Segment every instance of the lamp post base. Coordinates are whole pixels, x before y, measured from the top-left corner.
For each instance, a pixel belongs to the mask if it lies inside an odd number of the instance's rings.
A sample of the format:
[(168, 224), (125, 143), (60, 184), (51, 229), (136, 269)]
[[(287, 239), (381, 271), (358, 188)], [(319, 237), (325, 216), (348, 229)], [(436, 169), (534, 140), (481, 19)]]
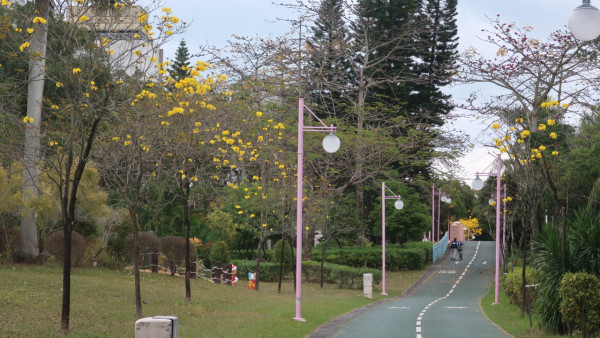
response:
[(383, 295), (387, 296), (389, 294), (385, 292), (382, 292), (381, 295)]
[(306, 319), (305, 319), (301, 317), (295, 317), (291, 319), (302, 322), (306, 322)]

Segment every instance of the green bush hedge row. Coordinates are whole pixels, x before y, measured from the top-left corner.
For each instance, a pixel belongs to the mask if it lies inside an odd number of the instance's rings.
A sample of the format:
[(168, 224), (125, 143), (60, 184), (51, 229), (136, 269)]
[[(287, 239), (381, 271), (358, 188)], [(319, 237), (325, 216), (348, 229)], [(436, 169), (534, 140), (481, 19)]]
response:
[[(323, 263), (323, 269), (324, 281), (328, 283), (336, 283), (341, 288), (362, 288), (363, 284), (363, 274), (369, 273), (373, 274), (373, 284), (376, 285), (380, 283), (382, 277), (381, 270), (366, 268), (356, 268), (330, 263)], [(320, 269), (321, 263), (316, 261), (304, 261), (302, 264), (302, 269), (305, 279), (308, 281), (320, 282)]]
[[(279, 277), (279, 263), (265, 262), (260, 262), (260, 274), (259, 281), (267, 281), (271, 282), (278, 281)], [(233, 263), (237, 268), (237, 274), (239, 279), (243, 279), (248, 280), (248, 272), (256, 272), (256, 260), (234, 260)]]
[[(386, 246), (386, 269), (390, 271), (413, 270), (419, 270), (423, 268), (426, 263), (431, 261), (432, 253), (431, 244), (415, 244), (407, 245), (403, 248), (397, 245)], [(381, 269), (382, 265), (382, 260), (381, 256), (382, 252), (380, 245), (371, 247), (347, 247), (339, 249), (328, 249), (325, 255), (324, 261), (328, 263), (333, 263), (358, 268), (366, 267), (376, 269)], [(313, 259), (317, 261), (321, 261), (321, 254), (320, 250), (313, 250)]]
[[(522, 293), (522, 269), (515, 269), (514, 271), (502, 276), (502, 284), (506, 294), (509, 298), (512, 304), (514, 304), (522, 308), (528, 304), (523, 302)], [(526, 285), (534, 285), (538, 283), (538, 279), (536, 271), (533, 267), (526, 267)], [(532, 307), (536, 298), (536, 287), (527, 288), (527, 297)]]

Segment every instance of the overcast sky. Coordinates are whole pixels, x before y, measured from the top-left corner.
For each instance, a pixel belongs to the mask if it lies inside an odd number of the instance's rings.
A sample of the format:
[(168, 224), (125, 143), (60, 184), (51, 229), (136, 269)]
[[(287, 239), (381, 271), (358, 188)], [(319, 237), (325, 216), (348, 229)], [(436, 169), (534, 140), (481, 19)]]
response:
[[(275, 5), (269, 0), (167, 0), (166, 6), (171, 7), (174, 15), (191, 24), (186, 33), (173, 39), (165, 48), (165, 57), (169, 58), (173, 56), (181, 38), (185, 39), (191, 54), (197, 51), (200, 44), (208, 43), (220, 47), (234, 34), (249, 36), (278, 36), (290, 30), (288, 24), (277, 19), (294, 17), (294, 13), (289, 9)], [(552, 31), (565, 28), (571, 11), (582, 3), (578, 0), (458, 0), (459, 53), (470, 46), (475, 46), (483, 54), (495, 54), (496, 50), (481, 43), (478, 37), (482, 35), (481, 29), (490, 26), (486, 16), (494, 18), (499, 13), (502, 21), (513, 22), (520, 27), (531, 25), (534, 29), (530, 36), (544, 40)], [(460, 176), (466, 179), (474, 176), (475, 171), (481, 172), (493, 162), (492, 150), (483, 148), (476, 139), (486, 139), (484, 122), (472, 119), (462, 119), (452, 126), (462, 131), (470, 136), (476, 147), (461, 160), (462, 169)], [(476, 88), (462, 87), (449, 88), (456, 101), (466, 97), (468, 92)], [(592, 0), (592, 5), (600, 6), (600, 0)]]

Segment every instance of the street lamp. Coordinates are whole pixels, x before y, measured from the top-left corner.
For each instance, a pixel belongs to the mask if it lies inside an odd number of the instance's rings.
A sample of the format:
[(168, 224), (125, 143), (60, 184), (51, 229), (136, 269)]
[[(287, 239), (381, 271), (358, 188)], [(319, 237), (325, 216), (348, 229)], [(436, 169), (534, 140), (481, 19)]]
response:
[[(302, 185), (303, 177), (303, 135), (304, 131), (330, 132), (330, 134), (323, 139), (323, 148), (330, 153), (336, 152), (340, 146), (340, 140), (333, 133), (336, 129), (333, 125), (327, 126), (307, 107), (304, 104), (304, 99), (299, 97), (298, 114), (298, 142), (297, 185), (297, 236), (296, 245), (297, 249), (296, 266), (296, 313), (294, 319), (298, 321), (307, 321), (301, 315), (301, 283), (302, 247), (303, 203), (303, 189)], [(308, 110), (314, 118), (320, 122), (322, 126), (316, 127), (308, 126), (304, 126), (304, 107)]]
[(500, 258), (499, 254), (500, 240), (500, 213), (501, 199), (500, 195), (501, 187), (501, 154), (497, 154), (497, 173), (476, 173), (476, 178), (472, 182), (472, 188), (475, 190), (481, 190), (483, 187), (483, 182), (478, 176), (496, 176), (496, 183), (497, 187), (496, 192), (496, 245), (495, 288), (495, 304), (499, 304), (499, 276)]
[(588, 41), (595, 40), (600, 34), (600, 11), (595, 7), (590, 4), (590, 0), (583, 0), (581, 5), (574, 9), (569, 18), (568, 26), (573, 36), (579, 40)]
[(437, 240), (439, 241), (440, 222), (441, 208), (441, 202), (450, 203), (450, 198), (448, 198), (445, 192), (441, 189), (432, 184), (432, 225), (431, 238), (432, 244), (435, 240), (435, 198), (436, 194), (439, 196), (438, 201), (438, 223)]
[[(385, 182), (382, 182), (382, 291), (381, 295), (388, 295), (386, 292), (386, 282), (385, 273), (386, 269), (385, 260), (385, 245), (386, 241), (385, 236), (385, 200), (390, 199), (395, 199), (396, 201), (394, 204), (395, 208), (399, 210), (403, 208), (404, 204), (401, 199), (401, 196), (393, 194), (390, 189), (385, 186)], [(386, 196), (385, 192), (386, 188), (392, 195), (390, 196)]]

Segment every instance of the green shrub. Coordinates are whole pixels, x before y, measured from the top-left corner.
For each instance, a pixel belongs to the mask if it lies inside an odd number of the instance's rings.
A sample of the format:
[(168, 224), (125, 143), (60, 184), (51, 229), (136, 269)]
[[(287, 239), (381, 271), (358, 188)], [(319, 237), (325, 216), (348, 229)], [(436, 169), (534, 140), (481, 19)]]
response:
[(215, 265), (217, 262), (221, 262), (223, 266), (231, 261), (228, 246), (225, 241), (220, 241), (216, 243), (212, 247), (209, 258), (211, 263), (211, 265)]
[(255, 258), (256, 256), (256, 250), (230, 250), (230, 255), (232, 260), (251, 260)]
[[(47, 237), (45, 241), (44, 248), (47, 253), (54, 256), (61, 264), (63, 263), (64, 245), (64, 232), (62, 230), (54, 232)], [(71, 258), (73, 267), (81, 267), (84, 262), (84, 257), (86, 246), (86, 242), (83, 236), (73, 230), (71, 237)]]
[[(284, 273), (290, 271), (293, 265), (292, 258), (292, 251), (288, 241), (286, 240), (278, 240), (275, 244), (269, 255), (269, 261), (278, 264), (283, 263), (283, 268)], [(283, 250), (283, 262), (281, 261), (282, 253), (282, 244), (284, 245)]]
[[(522, 292), (522, 269), (517, 269), (503, 276), (502, 277), (502, 283), (505, 293), (509, 297), (511, 304), (515, 304), (521, 308), (527, 307), (527, 303), (523, 303)], [(538, 277), (536, 271), (533, 267), (526, 267), (526, 285), (533, 285), (538, 284)], [(535, 287), (527, 288), (527, 297), (530, 305), (534, 304), (537, 294)]]
[(202, 264), (207, 268), (211, 268), (212, 266), (210, 259), (210, 254), (212, 250), (213, 246), (213, 242), (207, 242), (200, 245), (196, 248), (196, 250), (198, 259), (202, 260)]
[[(339, 249), (331, 249), (327, 250), (324, 261), (326, 262), (358, 268), (367, 267), (365, 268), (381, 269), (382, 265), (382, 250), (379, 245), (374, 247), (346, 247)], [(386, 248), (386, 269), (390, 271), (415, 270), (419, 270), (423, 268), (426, 262), (430, 262), (431, 252), (425, 245), (406, 248), (402, 248), (396, 244)], [(321, 261), (321, 253), (317, 251), (313, 251), (313, 259)]]
[(430, 262), (433, 260), (433, 246), (431, 242), (427, 241), (428, 242), (420, 241), (418, 242), (408, 242), (404, 244), (404, 248), (407, 249), (414, 249), (421, 250), (423, 251), (425, 256), (424, 257), (425, 261)]
[[(362, 288), (363, 274), (369, 273), (373, 274), (373, 284), (375, 285), (380, 283), (382, 277), (381, 270), (366, 268), (356, 268), (330, 263), (324, 263), (323, 269), (324, 281), (330, 283), (336, 283), (341, 288)], [(302, 264), (302, 270), (306, 280), (320, 282), (320, 262), (312, 261), (304, 261)]]
[[(271, 282), (278, 281), (279, 275), (279, 263), (265, 262), (261, 262), (260, 265), (259, 281), (267, 281)], [(251, 272), (253, 273), (256, 272), (256, 260), (235, 260), (233, 263), (237, 268), (238, 277), (241, 279), (248, 279), (248, 273)]]
[(573, 324), (574, 328), (581, 330), (584, 337), (590, 337), (592, 333), (597, 332), (600, 328), (600, 280), (594, 275), (584, 272), (566, 273), (563, 277), (561, 284), (558, 289), (560, 300), (559, 310), (565, 320)]
[[(162, 245), (161, 253), (165, 256), (167, 263), (171, 276), (174, 276), (180, 266), (185, 269), (185, 250), (186, 242), (185, 237), (177, 236), (173, 236), (169, 235), (161, 239), (161, 247)], [(189, 251), (190, 261), (195, 261), (195, 251), (194, 244), (190, 242)]]

